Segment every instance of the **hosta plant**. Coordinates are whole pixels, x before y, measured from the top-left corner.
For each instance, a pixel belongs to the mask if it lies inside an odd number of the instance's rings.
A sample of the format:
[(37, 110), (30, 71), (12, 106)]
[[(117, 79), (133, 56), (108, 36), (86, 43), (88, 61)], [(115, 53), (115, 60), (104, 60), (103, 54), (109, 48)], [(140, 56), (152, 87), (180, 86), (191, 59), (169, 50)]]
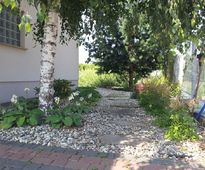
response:
[(20, 127), (25, 125), (29, 125), (34, 126), (38, 125), (42, 123), (44, 119), (44, 112), (35, 107), (36, 102), (30, 102), (27, 100), (23, 98), (19, 98), (16, 96), (14, 94), (11, 100), (12, 104), (10, 107), (1, 110), (0, 119), (0, 128), (6, 129), (10, 128), (14, 126)]

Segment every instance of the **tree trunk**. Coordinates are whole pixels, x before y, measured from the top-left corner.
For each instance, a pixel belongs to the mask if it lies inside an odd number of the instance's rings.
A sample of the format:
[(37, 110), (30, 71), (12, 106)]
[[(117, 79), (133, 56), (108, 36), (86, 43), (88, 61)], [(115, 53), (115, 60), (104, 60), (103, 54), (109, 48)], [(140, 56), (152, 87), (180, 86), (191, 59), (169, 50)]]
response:
[(44, 111), (47, 112), (48, 109), (52, 107), (53, 103), (53, 99), (54, 91), (53, 87), (54, 77), (54, 59), (56, 54), (56, 50), (58, 31), (58, 14), (53, 10), (48, 13), (48, 19), (44, 27), (44, 36), (41, 54), (40, 77), (40, 84), (39, 103), (39, 108)]
[(199, 65), (198, 63), (199, 67), (197, 78), (197, 82), (194, 90), (193, 97), (195, 99), (197, 99), (198, 91), (200, 83), (201, 76), (202, 70), (203, 69), (202, 64), (201, 65), (199, 61)]
[(133, 90), (133, 82), (134, 74), (134, 70), (132, 65), (131, 64), (128, 72), (129, 76), (129, 89), (132, 90)]

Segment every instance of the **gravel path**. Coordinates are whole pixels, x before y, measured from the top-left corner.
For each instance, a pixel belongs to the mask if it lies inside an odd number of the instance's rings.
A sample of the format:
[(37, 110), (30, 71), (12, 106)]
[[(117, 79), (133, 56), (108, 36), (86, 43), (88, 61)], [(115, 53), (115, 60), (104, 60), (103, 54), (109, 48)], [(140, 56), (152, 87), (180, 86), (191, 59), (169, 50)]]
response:
[[(119, 154), (123, 158), (136, 160), (139, 162), (144, 162), (149, 161), (153, 162), (168, 163), (173, 162), (194, 167), (205, 166), (205, 148), (201, 147), (205, 144), (201, 142), (185, 142), (177, 143), (172, 141), (168, 141), (163, 138), (164, 133), (163, 129), (156, 127), (152, 124), (154, 118), (145, 114), (145, 111), (139, 107), (138, 102), (134, 99), (130, 99), (130, 93), (128, 92), (119, 91), (104, 89), (97, 89), (103, 97), (96, 107), (89, 113), (84, 116), (84, 124), (82, 127), (69, 129), (63, 129), (59, 130), (51, 128), (47, 125), (35, 127), (30, 127), (14, 128), (7, 130), (0, 130), (0, 140), (15, 141), (26, 143), (33, 143), (51, 146), (57, 146), (82, 150), (87, 149), (102, 152), (110, 152)], [(201, 129), (199, 133), (204, 133)]]

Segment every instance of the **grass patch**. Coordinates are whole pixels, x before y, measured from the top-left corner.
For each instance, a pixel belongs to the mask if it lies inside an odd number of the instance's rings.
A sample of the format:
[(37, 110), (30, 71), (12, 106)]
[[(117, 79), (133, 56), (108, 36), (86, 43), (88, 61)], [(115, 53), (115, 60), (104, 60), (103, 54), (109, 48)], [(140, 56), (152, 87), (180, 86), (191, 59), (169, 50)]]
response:
[(79, 69), (79, 86), (82, 87), (103, 87), (107, 88), (116, 87), (121, 87), (124, 89), (128, 89), (128, 86), (126, 78), (123, 76), (119, 76), (121, 75), (111, 73), (107, 74), (97, 74), (97, 71), (98, 67), (92, 64), (80, 64)]

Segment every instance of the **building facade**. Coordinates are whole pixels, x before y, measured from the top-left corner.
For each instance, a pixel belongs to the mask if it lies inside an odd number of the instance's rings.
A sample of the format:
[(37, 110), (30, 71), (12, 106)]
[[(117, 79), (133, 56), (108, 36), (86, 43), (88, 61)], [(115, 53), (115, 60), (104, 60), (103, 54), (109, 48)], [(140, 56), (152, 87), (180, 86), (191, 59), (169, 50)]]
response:
[[(41, 55), (40, 50), (40, 45), (36, 44), (33, 38), (32, 32), (26, 35), (24, 30), (19, 31), (18, 26), (19, 21), (18, 17), (14, 14), (12, 14), (8, 11), (3, 11), (0, 15), (0, 103), (8, 102), (13, 94), (20, 96), (34, 97), (35, 93), (34, 88), (39, 86), (40, 70), (40, 59)], [(70, 81), (77, 86), (78, 80), (78, 48), (76, 42), (71, 40), (67, 45), (61, 45), (59, 41), (57, 46), (57, 50), (55, 62), (55, 79), (65, 79)], [(21, 8), (32, 16), (32, 21), (35, 22), (35, 12), (36, 14), (35, 8), (29, 7), (25, 2)], [(29, 87), (30, 91), (30, 94), (25, 94), (24, 89)]]

